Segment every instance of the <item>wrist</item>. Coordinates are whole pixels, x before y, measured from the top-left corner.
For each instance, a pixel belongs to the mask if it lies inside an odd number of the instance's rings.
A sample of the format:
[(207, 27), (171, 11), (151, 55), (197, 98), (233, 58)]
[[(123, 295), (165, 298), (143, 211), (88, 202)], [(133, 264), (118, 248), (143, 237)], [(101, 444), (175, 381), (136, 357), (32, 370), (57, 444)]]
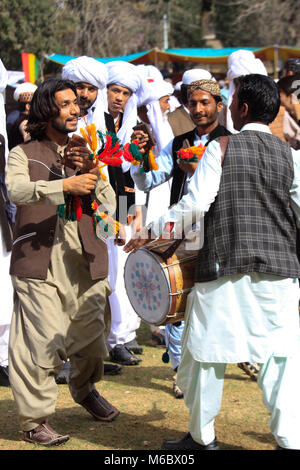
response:
[(65, 180), (64, 178), (62, 182), (63, 184), (63, 192), (65, 193), (70, 192), (70, 189), (69, 178), (65, 178)]

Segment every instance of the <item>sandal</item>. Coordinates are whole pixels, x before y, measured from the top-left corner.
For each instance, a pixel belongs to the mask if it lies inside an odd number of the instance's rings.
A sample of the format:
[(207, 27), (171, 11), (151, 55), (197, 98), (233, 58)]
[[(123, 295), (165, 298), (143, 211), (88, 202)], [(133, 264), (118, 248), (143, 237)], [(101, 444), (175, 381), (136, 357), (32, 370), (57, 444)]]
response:
[(141, 363), (141, 359), (136, 357), (129, 348), (128, 348), (123, 344), (119, 344), (114, 347), (109, 353), (110, 359), (112, 362), (117, 363), (123, 365), (137, 365), (140, 361)]
[(97, 420), (101, 421), (110, 422), (114, 421), (120, 413), (117, 409), (113, 406), (102, 396), (99, 393), (96, 389), (93, 389), (87, 396), (80, 404), (82, 406)]
[(260, 368), (259, 364), (255, 363), (243, 362), (245, 363), (239, 363), (237, 364), (239, 368), (243, 370), (252, 380), (257, 381), (257, 379)]

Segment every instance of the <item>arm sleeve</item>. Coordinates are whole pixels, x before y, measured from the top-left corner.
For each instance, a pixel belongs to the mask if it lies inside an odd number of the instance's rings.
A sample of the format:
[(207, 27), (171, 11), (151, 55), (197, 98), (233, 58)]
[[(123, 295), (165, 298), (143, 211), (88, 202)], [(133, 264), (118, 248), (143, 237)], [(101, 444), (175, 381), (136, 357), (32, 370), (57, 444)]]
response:
[(158, 170), (141, 173), (139, 164), (138, 166), (131, 165), (131, 175), (137, 187), (142, 191), (148, 192), (151, 189), (165, 182), (172, 177), (173, 169), (173, 165), (172, 148), (173, 140), (171, 140), (167, 146), (161, 151), (160, 155), (156, 157), (156, 162), (159, 168)]
[(188, 187), (188, 191), (178, 203), (173, 206), (161, 217), (155, 221), (151, 222), (148, 227), (156, 237), (162, 235), (165, 225), (169, 222), (174, 222), (174, 232), (179, 237), (184, 231), (189, 231), (192, 225), (199, 222), (214, 200), (218, 192), (222, 172), (221, 159), (221, 149), (218, 142), (212, 141), (208, 146), (203, 156), (198, 165), (196, 170), (189, 183)]
[(63, 184), (61, 179), (50, 181), (44, 181), (42, 180), (34, 182), (30, 181), (30, 178), (28, 164), (28, 160), (25, 154), (21, 148), (17, 146), (10, 151), (6, 167), (6, 182), (9, 198), (15, 205), (39, 204), (56, 205), (63, 204), (64, 202)]

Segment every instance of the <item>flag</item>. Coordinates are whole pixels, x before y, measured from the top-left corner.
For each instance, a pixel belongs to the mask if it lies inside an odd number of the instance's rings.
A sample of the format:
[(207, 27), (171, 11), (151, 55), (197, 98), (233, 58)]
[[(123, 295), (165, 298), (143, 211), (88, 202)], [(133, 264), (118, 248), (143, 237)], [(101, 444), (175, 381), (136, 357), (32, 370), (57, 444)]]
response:
[(35, 84), (39, 74), (39, 67), (40, 63), (38, 59), (36, 58), (35, 54), (29, 53), (25, 53), (25, 52), (21, 54), (22, 58), (22, 64), (25, 77), (24, 81), (29, 82)]

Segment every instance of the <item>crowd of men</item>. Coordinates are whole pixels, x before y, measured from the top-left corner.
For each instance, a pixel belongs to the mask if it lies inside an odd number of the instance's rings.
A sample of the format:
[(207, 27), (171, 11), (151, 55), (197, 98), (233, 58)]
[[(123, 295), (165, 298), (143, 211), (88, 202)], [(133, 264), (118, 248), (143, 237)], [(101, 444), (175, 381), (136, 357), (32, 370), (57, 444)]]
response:
[[(16, 114), (6, 116), (3, 98), (7, 84), (7, 70), (0, 62), (1, 122), (1, 235), (3, 308), (0, 317), (0, 385), (11, 385), (24, 441), (47, 446), (58, 445), (70, 439), (51, 428), (48, 420), (55, 411), (58, 384), (67, 382), (73, 399), (99, 421), (112, 422), (121, 411), (100, 394), (95, 385), (105, 374), (118, 375), (125, 366), (139, 366), (143, 349), (136, 339), (141, 320), (129, 301), (124, 282), (124, 267), (129, 254), (162, 235), (167, 226), (177, 233), (185, 216), (196, 222), (200, 212), (203, 216), (204, 245), (199, 249), (193, 288), (188, 296), (184, 320), (161, 327), (151, 325), (152, 344), (167, 346), (175, 376), (173, 386), (175, 398), (184, 398), (190, 413), (189, 431), (180, 441), (164, 441), (163, 449), (219, 450), (214, 428), (214, 420), (220, 408), (226, 363), (235, 363), (257, 381), (262, 390), (264, 402), (271, 414), (270, 427), (279, 449), (300, 449), (298, 428), (300, 379), (294, 368), (299, 364), (299, 289), (300, 267), (298, 259), (297, 228), (300, 223), (300, 135), (297, 90), (300, 85), (300, 60), (293, 59), (286, 62), (279, 81), (270, 78), (264, 65), (251, 51), (240, 50), (229, 56), (226, 80), (218, 82), (207, 70), (200, 68), (185, 70), (179, 83), (173, 84), (154, 66), (115, 61), (106, 64), (87, 56), (70, 60), (62, 69), (61, 75), (47, 79), (37, 86), (26, 82), (17, 86), (13, 97), (19, 106)], [(135, 140), (143, 156), (150, 143), (159, 169), (141, 172), (140, 167), (125, 160), (118, 166), (109, 165), (102, 169), (104, 179), (89, 157), (91, 151), (84, 141), (72, 139), (92, 123), (100, 133), (115, 135), (123, 146)], [(92, 201), (114, 214), (121, 228), (115, 237), (94, 236)], [(79, 219), (60, 217), (58, 209), (76, 198), (81, 200), (82, 215)], [(200, 146), (207, 147), (202, 159), (183, 162), (178, 159), (179, 149)]]

